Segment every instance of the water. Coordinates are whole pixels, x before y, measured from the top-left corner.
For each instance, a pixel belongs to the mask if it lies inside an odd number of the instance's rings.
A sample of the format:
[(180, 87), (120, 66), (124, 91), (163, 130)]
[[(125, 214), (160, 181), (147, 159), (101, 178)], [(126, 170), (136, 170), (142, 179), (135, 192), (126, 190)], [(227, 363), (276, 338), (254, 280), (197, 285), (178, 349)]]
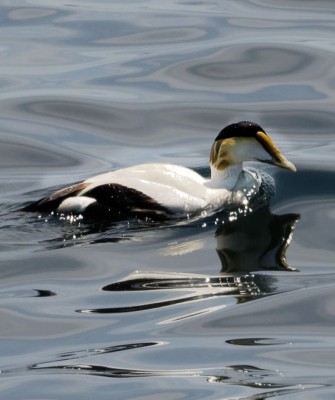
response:
[[(0, 165), (1, 169), (0, 226), (1, 399), (111, 398), (126, 399), (258, 399), (276, 397), (287, 399), (330, 399), (335, 396), (334, 362), (335, 356), (334, 191), (334, 50), (335, 6), (333, 2), (240, 0), (233, 2), (96, 1), (75, 0), (67, 3), (34, 0), (26, 1), (2, 1), (0, 8), (1, 27), (0, 98)], [(229, 235), (217, 219), (207, 218), (165, 226), (135, 221), (89, 224), (81, 220), (60, 221), (56, 216), (24, 215), (15, 209), (48, 193), (53, 189), (105, 171), (144, 162), (170, 162), (192, 167), (207, 175), (208, 154), (213, 139), (225, 124), (247, 118), (262, 124), (299, 172), (274, 171), (278, 190), (271, 204), (271, 212), (265, 208), (243, 225), (231, 224)], [(265, 252), (270, 237), (274, 245), (272, 251)], [(273, 269), (260, 270), (259, 254), (263, 265)]]

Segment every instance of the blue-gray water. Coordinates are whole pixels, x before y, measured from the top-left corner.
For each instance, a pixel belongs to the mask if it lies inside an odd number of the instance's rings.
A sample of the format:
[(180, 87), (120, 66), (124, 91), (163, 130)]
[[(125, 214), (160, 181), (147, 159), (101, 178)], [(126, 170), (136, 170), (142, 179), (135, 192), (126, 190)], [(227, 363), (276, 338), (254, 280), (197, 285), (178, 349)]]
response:
[[(0, 397), (4, 399), (260, 399), (279, 396), (284, 399), (331, 399), (335, 397), (335, 275), (334, 268), (335, 174), (334, 161), (335, 93), (335, 2), (250, 0), (224, 1), (91, 1), (49, 2), (44, 0), (4, 1), (0, 5), (0, 163), (1, 170), (0, 225), (0, 356)], [(46, 194), (53, 189), (108, 170), (144, 162), (173, 162), (206, 172), (209, 149), (216, 134), (225, 124), (249, 118), (263, 125), (290, 161), (297, 165), (298, 173), (271, 170), (277, 180), (277, 193), (272, 200), (271, 211), (250, 222), (241, 241), (239, 224), (234, 232), (238, 244), (229, 241), (214, 218), (165, 226), (127, 221), (110, 224), (87, 224), (83, 221), (60, 220), (54, 216), (24, 215), (15, 209)], [(275, 270), (219, 274), (226, 261), (233, 267), (253, 260), (253, 251), (260, 243), (257, 237), (269, 238), (269, 228), (292, 229), (297, 225), (285, 244), (287, 264), (298, 271)], [(238, 254), (224, 251), (226, 245)]]

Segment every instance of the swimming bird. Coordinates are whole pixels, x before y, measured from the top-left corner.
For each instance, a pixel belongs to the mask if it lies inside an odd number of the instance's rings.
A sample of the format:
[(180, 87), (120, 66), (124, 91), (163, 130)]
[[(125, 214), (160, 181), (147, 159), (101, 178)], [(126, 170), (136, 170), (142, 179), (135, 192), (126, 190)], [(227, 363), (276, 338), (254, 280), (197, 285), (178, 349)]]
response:
[(137, 217), (147, 217), (155, 219), (164, 219), (197, 215), (203, 212), (209, 213), (217, 211), (233, 204), (245, 204), (248, 200), (248, 193), (256, 196), (264, 180), (264, 175), (255, 169), (243, 166), (244, 161), (256, 161), (273, 165), (296, 172), (295, 166), (285, 158), (273, 141), (260, 125), (250, 121), (243, 121), (228, 125), (222, 129), (215, 139), (210, 152), (210, 163), (211, 177), (207, 179), (191, 169), (176, 165), (159, 163), (137, 165), (98, 175), (83, 181), (56, 191), (49, 195), (24, 207), (24, 211), (67, 213), (80, 214), (92, 217), (114, 218)]

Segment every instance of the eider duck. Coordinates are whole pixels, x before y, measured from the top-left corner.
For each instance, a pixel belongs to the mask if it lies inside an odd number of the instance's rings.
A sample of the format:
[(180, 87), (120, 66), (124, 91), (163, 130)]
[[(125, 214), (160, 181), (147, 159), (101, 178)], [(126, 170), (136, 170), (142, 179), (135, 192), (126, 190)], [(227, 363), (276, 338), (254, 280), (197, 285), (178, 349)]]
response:
[(270, 164), (296, 172), (295, 166), (285, 158), (266, 132), (258, 124), (248, 121), (243, 121), (226, 126), (220, 132), (213, 143), (210, 155), (211, 177), (207, 179), (191, 169), (176, 165), (157, 163), (139, 165), (101, 174), (59, 190), (23, 208), (24, 211), (45, 212), (55, 212), (61, 214), (79, 214), (91, 217), (115, 218), (138, 217), (146, 217), (156, 219), (164, 219), (191, 216), (221, 210), (229, 204), (245, 204), (248, 192), (256, 195), (262, 183), (262, 175), (254, 169), (243, 167), (243, 161), (256, 161)]

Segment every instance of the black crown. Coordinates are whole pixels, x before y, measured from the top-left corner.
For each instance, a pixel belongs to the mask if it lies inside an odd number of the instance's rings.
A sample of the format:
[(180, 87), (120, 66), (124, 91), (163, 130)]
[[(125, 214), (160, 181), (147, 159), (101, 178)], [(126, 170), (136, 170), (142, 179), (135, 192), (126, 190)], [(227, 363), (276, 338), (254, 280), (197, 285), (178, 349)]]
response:
[(253, 122), (249, 121), (242, 121), (240, 122), (231, 124), (222, 129), (218, 135), (215, 140), (216, 141), (233, 137), (255, 137), (257, 133), (257, 132), (262, 131), (260, 132), (266, 133), (265, 132), (261, 126)]

